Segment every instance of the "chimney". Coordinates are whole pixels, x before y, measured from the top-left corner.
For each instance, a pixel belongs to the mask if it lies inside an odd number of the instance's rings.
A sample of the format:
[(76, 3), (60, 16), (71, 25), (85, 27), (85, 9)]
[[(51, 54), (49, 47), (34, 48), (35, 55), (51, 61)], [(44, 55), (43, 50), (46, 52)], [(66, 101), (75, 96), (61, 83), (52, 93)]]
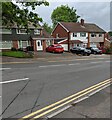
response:
[(84, 26), (84, 19), (81, 19), (81, 25)]

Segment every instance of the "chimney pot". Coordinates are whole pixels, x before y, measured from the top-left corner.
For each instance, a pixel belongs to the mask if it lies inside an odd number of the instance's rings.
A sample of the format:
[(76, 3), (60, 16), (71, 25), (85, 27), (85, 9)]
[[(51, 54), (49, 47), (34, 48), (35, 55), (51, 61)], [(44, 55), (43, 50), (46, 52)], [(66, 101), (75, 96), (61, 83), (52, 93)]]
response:
[(84, 19), (81, 19), (81, 25), (84, 26)]

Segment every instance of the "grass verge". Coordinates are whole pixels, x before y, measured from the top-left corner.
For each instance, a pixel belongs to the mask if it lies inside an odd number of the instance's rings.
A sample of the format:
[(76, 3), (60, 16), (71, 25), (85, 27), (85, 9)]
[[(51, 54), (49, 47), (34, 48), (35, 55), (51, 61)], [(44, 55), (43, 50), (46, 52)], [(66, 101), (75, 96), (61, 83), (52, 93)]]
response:
[(8, 51), (6, 52), (2, 52), (2, 54), (0, 55), (5, 56), (18, 58), (33, 58), (33, 54), (31, 54), (19, 51)]

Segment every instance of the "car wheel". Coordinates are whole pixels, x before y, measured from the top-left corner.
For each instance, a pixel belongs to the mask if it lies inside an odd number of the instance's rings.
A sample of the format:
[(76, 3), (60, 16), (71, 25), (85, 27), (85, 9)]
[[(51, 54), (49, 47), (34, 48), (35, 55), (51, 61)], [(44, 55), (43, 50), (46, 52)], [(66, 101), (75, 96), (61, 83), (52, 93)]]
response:
[(96, 52), (94, 52), (94, 55), (96, 55)]
[(84, 56), (85, 55), (82, 51), (81, 55)]

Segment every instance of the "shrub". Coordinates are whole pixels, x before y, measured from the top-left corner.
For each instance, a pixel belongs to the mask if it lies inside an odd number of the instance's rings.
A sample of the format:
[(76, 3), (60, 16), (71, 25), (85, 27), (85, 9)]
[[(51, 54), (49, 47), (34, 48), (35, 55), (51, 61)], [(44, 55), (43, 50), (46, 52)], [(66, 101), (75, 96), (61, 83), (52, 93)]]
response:
[(106, 52), (104, 53), (108, 54), (112, 54), (112, 46), (107, 48), (106, 47)]
[(28, 51), (34, 51), (33, 46), (27, 46), (26, 49)]
[(12, 46), (11, 51), (17, 51), (17, 50), (14, 46), (13, 48)]

